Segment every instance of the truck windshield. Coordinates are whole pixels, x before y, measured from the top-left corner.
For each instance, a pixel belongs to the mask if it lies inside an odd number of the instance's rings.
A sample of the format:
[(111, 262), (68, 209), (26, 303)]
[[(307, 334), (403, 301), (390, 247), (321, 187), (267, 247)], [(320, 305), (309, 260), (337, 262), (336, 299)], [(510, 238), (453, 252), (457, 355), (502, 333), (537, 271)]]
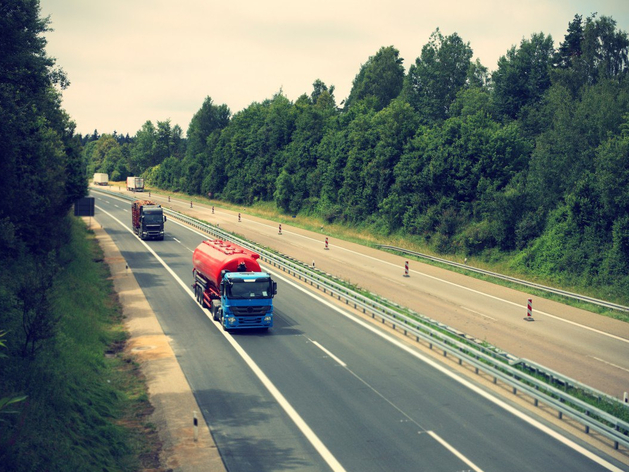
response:
[(158, 224), (162, 222), (163, 218), (162, 214), (156, 213), (149, 213), (145, 215), (145, 224)]
[(248, 281), (234, 280), (232, 285), (230, 285), (229, 296), (231, 298), (245, 299), (258, 298), (270, 298), (271, 294), (269, 290), (270, 284), (268, 278)]

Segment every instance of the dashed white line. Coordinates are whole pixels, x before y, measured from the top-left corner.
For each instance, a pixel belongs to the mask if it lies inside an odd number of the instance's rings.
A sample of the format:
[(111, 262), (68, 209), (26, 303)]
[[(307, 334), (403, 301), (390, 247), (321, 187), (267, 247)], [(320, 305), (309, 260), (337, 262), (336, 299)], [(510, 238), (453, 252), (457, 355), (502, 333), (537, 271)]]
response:
[(482, 470), (467, 458), (448, 443), (442, 438), (433, 431), (428, 431), (426, 432), (444, 447), (474, 470), (478, 472), (482, 472)]
[(336, 356), (318, 342), (308, 338), (312, 343), (346, 369), (348, 373), (349, 373), (397, 411), (411, 422), (415, 424), (421, 429), (420, 434), (426, 432), (443, 447), (470, 467), (477, 472), (484, 472), (470, 460), (460, 452), (438, 435), (432, 431), (428, 431), (415, 420), (386, 397), (365, 380), (347, 367), (347, 365)]
[(277, 278), (305, 293), (349, 319), (384, 339), (430, 366), (501, 408), (567, 446), (608, 470), (615, 472), (622, 472), (622, 470), (578, 444), (545, 425), (504, 401), (487, 392), (475, 384), (461, 377), (441, 364), (422, 354), (406, 344), (394, 338), (368, 322), (358, 318), (318, 295), (313, 293), (307, 288), (300, 285), (277, 272), (265, 267), (265, 270)]
[(321, 345), (321, 344), (316, 341), (309, 339), (312, 343), (340, 365), (343, 367), (347, 367), (346, 363), (345, 363), (327, 349)]
[[(234, 339), (229, 333), (219, 329), (222, 334), (271, 394), (282, 408), (321, 456), (333, 472), (346, 472), (343, 467), (301, 417), (297, 412), (254, 361)], [(139, 240), (145, 247), (162, 265), (171, 275), (175, 280), (192, 299), (195, 299), (195, 295), (187, 284), (182, 281), (179, 277), (151, 247), (142, 240)], [(110, 213), (101, 208), (99, 209), (112, 218), (127, 230), (133, 234), (132, 230), (125, 225), (118, 219)], [(219, 323), (213, 320), (209, 310), (200, 307), (198, 308), (202, 309), (210, 321), (218, 327)]]
[(478, 315), (489, 319), (494, 321), (498, 321), (496, 319), (490, 316), (485, 314), (471, 309), (466, 307), (460, 307), (463, 308), (465, 310)]
[(600, 362), (616, 368), (622, 370), (626, 372), (629, 372), (629, 369), (627, 369), (617, 365), (604, 360), (596, 357), (594, 356), (588, 356)]
[[(435, 280), (464, 290), (480, 295), (518, 307), (522, 307), (520, 304), (479, 291), (433, 276), (411, 269), (409, 272)], [(629, 339), (624, 338), (578, 323), (541, 311), (536, 311), (537, 314), (543, 315), (561, 322), (565, 322), (574, 326), (594, 332), (598, 334), (612, 338), (629, 344)], [(376, 261), (380, 263), (396, 267), (400, 267), (399, 265), (340, 246), (335, 246), (335, 249), (342, 250), (364, 258)], [(304, 239), (316, 242), (321, 242), (320, 240), (294, 232), (282, 230), (284, 233), (300, 237)], [(272, 226), (267, 224), (251, 220), (248, 220), (248, 222), (272, 228)], [(386, 279), (403, 286), (403, 284), (388, 278)]]

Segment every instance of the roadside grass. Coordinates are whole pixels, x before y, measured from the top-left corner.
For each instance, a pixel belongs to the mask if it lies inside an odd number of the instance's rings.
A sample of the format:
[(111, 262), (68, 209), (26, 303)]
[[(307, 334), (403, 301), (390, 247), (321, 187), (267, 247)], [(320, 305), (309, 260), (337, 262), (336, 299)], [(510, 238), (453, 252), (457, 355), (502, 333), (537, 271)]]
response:
[(147, 421), (152, 409), (148, 400), (147, 389), (137, 365), (122, 351), (126, 338), (120, 306), (114, 293), (107, 266), (103, 262), (103, 254), (94, 237), (81, 220), (72, 219), (72, 239), (61, 252), (62, 269), (53, 288), (52, 309), (60, 319), (56, 336), (33, 361), (11, 357), (12, 367), (4, 372), (17, 377), (9, 380), (15, 385), (22, 385), (22, 391), (28, 397), (19, 408), (19, 413), (0, 437), (0, 464), (8, 470), (19, 471), (45, 470), (50, 471), (78, 470), (83, 471), (133, 471), (146, 468), (155, 469), (160, 465), (156, 458), (161, 447), (152, 427)]

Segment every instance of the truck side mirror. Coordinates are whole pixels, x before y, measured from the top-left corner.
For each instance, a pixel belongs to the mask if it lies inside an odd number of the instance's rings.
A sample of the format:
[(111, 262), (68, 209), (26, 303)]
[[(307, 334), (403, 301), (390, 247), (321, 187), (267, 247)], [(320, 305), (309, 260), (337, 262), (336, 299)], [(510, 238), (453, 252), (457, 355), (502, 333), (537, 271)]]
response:
[(272, 282), (273, 286), (273, 295), (276, 295), (277, 293), (277, 282), (274, 281)]
[(167, 220), (167, 218), (165, 214), (164, 216), (163, 219), (164, 217), (164, 222), (168, 221)]

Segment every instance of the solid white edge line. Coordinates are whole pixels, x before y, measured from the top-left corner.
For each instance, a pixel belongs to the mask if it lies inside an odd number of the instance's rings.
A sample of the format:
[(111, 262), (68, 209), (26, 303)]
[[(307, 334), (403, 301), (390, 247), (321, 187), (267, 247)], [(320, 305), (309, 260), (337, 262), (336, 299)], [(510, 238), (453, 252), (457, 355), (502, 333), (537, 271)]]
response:
[(316, 294), (275, 272), (267, 269), (269, 273), (309, 295), (351, 320), (429, 365), (486, 399), (534, 427), (543, 432), (610, 471), (617, 472), (624, 472), (622, 470), (557, 432), (494, 396), (435, 361), (418, 352), (374, 326), (341, 309), (334, 304)]
[[(421, 272), (411, 269), (409, 272), (447, 284), (467, 291), (518, 307), (523, 306), (520, 304), (501, 298), (467, 287)], [(625, 338), (590, 327), (543, 311), (536, 310), (535, 313), (587, 330), (622, 342), (629, 343), (629, 339)], [(369, 259), (398, 268), (396, 264), (348, 249), (340, 246), (335, 247), (339, 249)], [(319, 241), (311, 237), (288, 231), (287, 234), (292, 234), (311, 241)], [(251, 222), (272, 228), (272, 226), (250, 220)], [(181, 223), (177, 223), (183, 226)]]
[[(282, 276), (278, 272), (266, 269), (268, 272), (312, 297), (346, 317), (419, 359), (488, 400), (536, 428), (552, 437), (610, 471), (615, 472), (624, 472), (622, 470), (548, 427), (481, 389), (467, 380), (448, 370), (440, 364), (414, 350), (368, 323), (343, 310), (304, 287)], [(164, 262), (151, 249), (144, 241), (140, 240), (163, 264), (189, 293), (194, 298), (193, 294)], [(181, 223), (176, 223), (204, 237), (208, 236)], [(231, 337), (221, 330), (229, 341), (235, 343)], [(131, 230), (110, 214), (117, 221), (133, 234)], [(212, 320), (208, 311), (204, 310), (207, 316)], [(321, 443), (326, 452), (327, 448)], [(329, 456), (336, 461), (335, 457)], [(333, 470), (344, 470), (342, 468)]]
[[(230, 334), (221, 329), (220, 324), (214, 321), (209, 310), (199, 307), (207, 316), (210, 322), (214, 324), (220, 332), (232, 346), (279, 404), (316, 450), (333, 471), (342, 472), (346, 471), (327, 448), (264, 373), (244, 350), (233, 338)], [(144, 241), (138, 238), (138, 240), (162, 265), (191, 298), (196, 301), (195, 297), (193, 292), (151, 247)], [(112, 218), (132, 234), (134, 234), (132, 230), (110, 213), (100, 207), (96, 207), (101, 211)]]

